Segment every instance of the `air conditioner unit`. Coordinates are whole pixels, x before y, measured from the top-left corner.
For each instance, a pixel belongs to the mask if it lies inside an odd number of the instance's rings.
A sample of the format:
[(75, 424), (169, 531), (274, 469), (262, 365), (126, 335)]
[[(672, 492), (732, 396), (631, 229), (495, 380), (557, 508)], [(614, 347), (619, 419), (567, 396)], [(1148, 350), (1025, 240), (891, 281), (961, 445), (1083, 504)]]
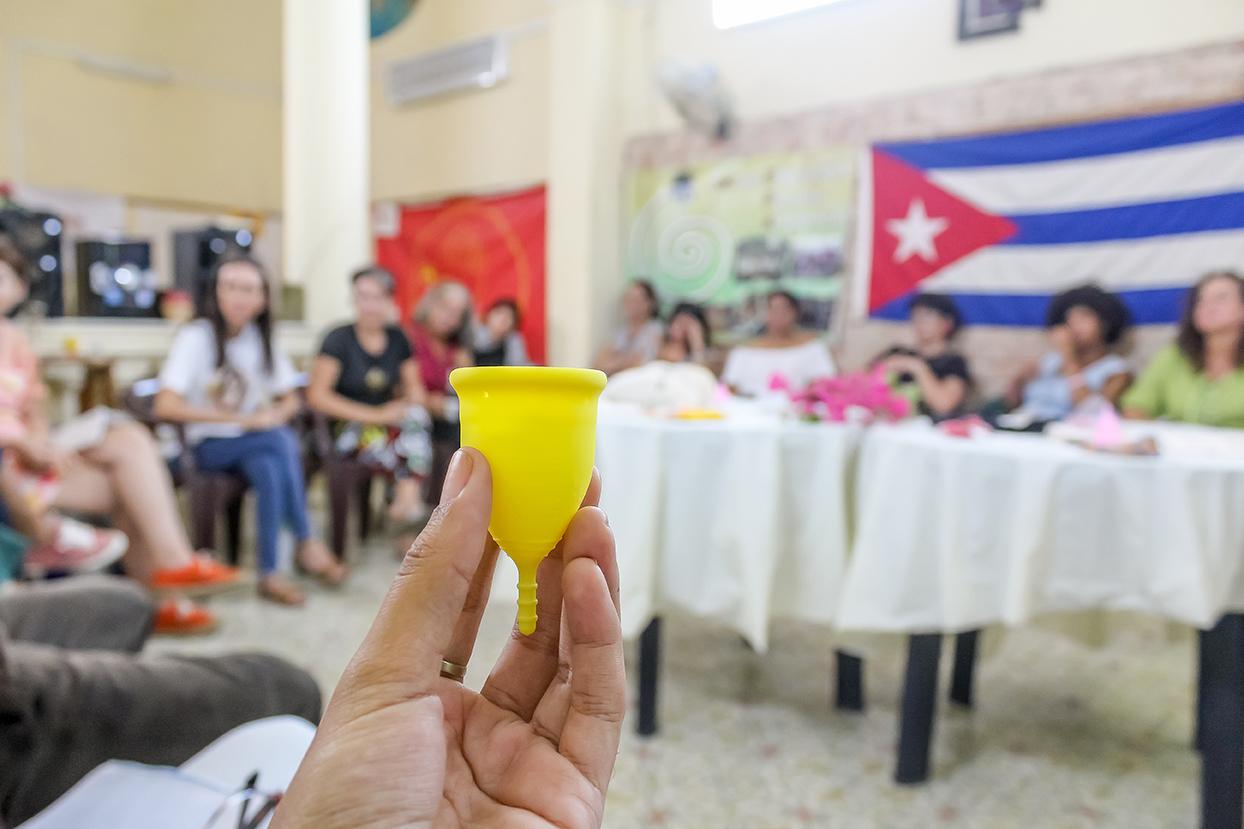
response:
[(387, 90), (389, 99), (394, 105), (407, 104), (458, 91), (493, 87), (508, 77), (509, 69), (507, 49), (503, 38), (490, 36), (432, 52), (390, 63), (387, 70)]

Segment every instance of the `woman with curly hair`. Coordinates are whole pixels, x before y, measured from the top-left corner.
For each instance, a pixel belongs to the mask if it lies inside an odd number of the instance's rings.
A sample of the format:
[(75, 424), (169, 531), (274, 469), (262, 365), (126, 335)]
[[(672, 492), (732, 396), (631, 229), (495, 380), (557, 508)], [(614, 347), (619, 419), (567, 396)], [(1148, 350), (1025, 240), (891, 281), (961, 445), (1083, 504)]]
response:
[(1009, 403), (1019, 403), (1034, 425), (1063, 419), (1088, 397), (1097, 395), (1115, 405), (1131, 381), (1131, 370), (1126, 360), (1116, 352), (1131, 324), (1131, 313), (1117, 296), (1092, 284), (1070, 289), (1052, 297), (1047, 313), (1046, 326), (1051, 349), (1035, 364), (1022, 373), (1013, 386)]

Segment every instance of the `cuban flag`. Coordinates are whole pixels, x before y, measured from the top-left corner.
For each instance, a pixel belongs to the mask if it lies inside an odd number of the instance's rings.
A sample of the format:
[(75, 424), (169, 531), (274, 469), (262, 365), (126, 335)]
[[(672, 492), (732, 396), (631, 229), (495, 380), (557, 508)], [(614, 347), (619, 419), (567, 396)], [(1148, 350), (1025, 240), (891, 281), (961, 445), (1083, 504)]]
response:
[(1049, 298), (1061, 290), (1091, 281), (1122, 296), (1138, 324), (1176, 322), (1187, 287), (1209, 270), (1244, 269), (1244, 102), (1206, 108), (1037, 130), (937, 140), (875, 144), (868, 152), (861, 180), (855, 299), (857, 313), (883, 319), (906, 319), (909, 298), (920, 291), (953, 295), (969, 325), (1043, 326)]

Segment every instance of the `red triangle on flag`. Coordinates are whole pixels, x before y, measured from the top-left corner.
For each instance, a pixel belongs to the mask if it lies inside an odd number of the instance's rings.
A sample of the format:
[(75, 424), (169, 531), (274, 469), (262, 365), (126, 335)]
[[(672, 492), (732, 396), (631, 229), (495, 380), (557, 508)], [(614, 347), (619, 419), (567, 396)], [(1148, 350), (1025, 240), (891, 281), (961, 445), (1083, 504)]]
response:
[(1007, 239), (1017, 232), (1015, 224), (1007, 218), (986, 212), (931, 182), (922, 171), (878, 149), (872, 149), (873, 196), (872, 263), (869, 296), (870, 313), (916, 289), (922, 281), (975, 251)]

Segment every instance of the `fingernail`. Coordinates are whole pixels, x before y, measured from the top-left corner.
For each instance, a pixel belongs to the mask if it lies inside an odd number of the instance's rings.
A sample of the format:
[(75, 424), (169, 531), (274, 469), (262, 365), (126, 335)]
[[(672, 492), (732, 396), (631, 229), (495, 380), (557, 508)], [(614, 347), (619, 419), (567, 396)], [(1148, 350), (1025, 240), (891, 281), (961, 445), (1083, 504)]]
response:
[(442, 492), (440, 503), (446, 504), (456, 498), (462, 491), (470, 479), (473, 467), (473, 460), (470, 455), (458, 449), (452, 458), (448, 468)]

